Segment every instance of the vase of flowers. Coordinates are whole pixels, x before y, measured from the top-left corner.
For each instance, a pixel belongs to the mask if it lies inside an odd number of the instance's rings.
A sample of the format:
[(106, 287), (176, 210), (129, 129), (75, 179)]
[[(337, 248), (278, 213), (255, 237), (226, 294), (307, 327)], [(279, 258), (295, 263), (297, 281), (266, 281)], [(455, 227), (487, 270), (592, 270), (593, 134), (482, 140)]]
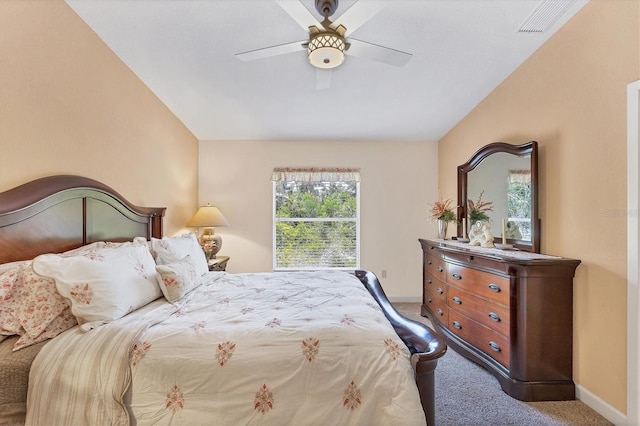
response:
[(452, 199), (443, 200), (441, 199), (432, 205), (429, 211), (431, 215), (432, 220), (437, 220), (438, 224), (438, 239), (446, 239), (447, 230), (449, 222), (456, 222), (456, 216), (453, 210)]

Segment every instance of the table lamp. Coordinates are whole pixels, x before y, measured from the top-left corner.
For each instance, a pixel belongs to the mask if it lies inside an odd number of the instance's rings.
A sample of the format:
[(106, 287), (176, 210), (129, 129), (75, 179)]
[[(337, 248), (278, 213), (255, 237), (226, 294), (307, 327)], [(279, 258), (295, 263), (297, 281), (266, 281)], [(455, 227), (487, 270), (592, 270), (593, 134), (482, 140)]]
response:
[(214, 234), (214, 227), (225, 226), (229, 226), (228, 222), (217, 206), (205, 205), (207, 206), (201, 206), (187, 224), (186, 227), (193, 227), (204, 228), (199, 238), (200, 245), (205, 253), (207, 260), (214, 259), (222, 246), (222, 237)]

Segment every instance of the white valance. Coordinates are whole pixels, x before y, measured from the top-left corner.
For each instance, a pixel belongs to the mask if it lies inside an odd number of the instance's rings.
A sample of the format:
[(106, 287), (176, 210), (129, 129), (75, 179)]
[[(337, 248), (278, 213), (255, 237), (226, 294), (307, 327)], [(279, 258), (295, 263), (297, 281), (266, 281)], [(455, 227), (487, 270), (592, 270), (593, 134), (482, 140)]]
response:
[(324, 182), (360, 182), (360, 168), (274, 168), (272, 176), (272, 181)]

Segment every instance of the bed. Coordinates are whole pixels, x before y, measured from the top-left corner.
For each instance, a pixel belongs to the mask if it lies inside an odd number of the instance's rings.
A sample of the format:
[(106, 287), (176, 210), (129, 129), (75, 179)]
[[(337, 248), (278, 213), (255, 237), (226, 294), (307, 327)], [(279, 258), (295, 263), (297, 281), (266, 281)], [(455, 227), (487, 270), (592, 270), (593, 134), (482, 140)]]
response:
[[(0, 194), (0, 278), (19, 280), (6, 271), (18, 271), (24, 277), (52, 279), (57, 285), (58, 320), (62, 325), (47, 339), (47, 328), (38, 325), (32, 317), (20, 323), (24, 334), (0, 340), (0, 423), (32, 424), (66, 422), (128, 424), (171, 423), (264, 424), (425, 424), (434, 425), (434, 370), (447, 345), (427, 326), (402, 317), (390, 304), (374, 274), (366, 271), (241, 274), (201, 271), (194, 252), (170, 258), (190, 243), (188, 237), (167, 237), (162, 235), (163, 208), (144, 208), (133, 205), (108, 186), (88, 178), (76, 176), (53, 176), (39, 179)], [(97, 258), (108, 260), (100, 273), (128, 283), (130, 279), (147, 280), (126, 288), (130, 301), (99, 305), (112, 297), (113, 288), (92, 287), (99, 311), (84, 304), (86, 297), (69, 277)], [(8, 305), (0, 296), (0, 319)], [(25, 348), (13, 350), (18, 342), (26, 338)]]

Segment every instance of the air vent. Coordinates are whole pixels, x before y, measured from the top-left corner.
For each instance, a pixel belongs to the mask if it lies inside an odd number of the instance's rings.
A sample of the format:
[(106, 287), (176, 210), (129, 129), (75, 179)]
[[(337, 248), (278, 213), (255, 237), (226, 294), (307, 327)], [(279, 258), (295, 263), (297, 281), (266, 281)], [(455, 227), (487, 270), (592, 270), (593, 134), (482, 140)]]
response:
[(543, 0), (538, 5), (518, 29), (517, 32), (526, 33), (542, 33), (549, 29), (567, 10), (576, 0)]

